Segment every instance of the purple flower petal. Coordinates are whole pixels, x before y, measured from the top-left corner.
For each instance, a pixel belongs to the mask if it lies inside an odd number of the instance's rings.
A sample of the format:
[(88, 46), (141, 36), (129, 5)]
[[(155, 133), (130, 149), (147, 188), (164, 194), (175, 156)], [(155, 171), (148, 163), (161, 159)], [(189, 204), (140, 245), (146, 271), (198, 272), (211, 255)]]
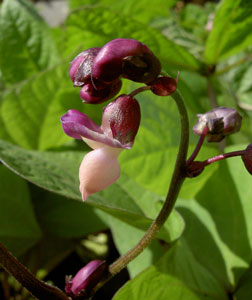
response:
[(147, 46), (136, 40), (132, 39), (127, 39), (119, 38), (111, 41), (104, 45), (99, 52), (96, 57), (93, 63), (92, 70), (92, 77), (101, 79), (105, 82), (110, 82), (114, 80), (120, 76), (122, 72), (122, 62), (123, 58), (130, 56), (134, 56), (139, 55), (146, 53), (153, 54)]
[(64, 132), (69, 136), (78, 139), (82, 139), (82, 137), (99, 142), (112, 147), (119, 148), (129, 148), (128, 145), (122, 145), (119, 141), (108, 136), (104, 134), (103, 130), (86, 115), (76, 110), (72, 109), (65, 114), (61, 117), (61, 121)]

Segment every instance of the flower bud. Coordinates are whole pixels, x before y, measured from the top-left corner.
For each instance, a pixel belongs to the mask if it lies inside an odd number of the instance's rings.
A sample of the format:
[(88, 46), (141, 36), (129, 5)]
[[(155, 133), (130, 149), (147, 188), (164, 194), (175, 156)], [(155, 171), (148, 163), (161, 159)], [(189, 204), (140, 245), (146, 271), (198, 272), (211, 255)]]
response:
[(69, 72), (69, 75), (74, 84), (74, 86), (82, 86), (85, 84), (86, 80), (90, 78), (91, 76), (91, 71), (93, 62), (100, 49), (101, 48), (90, 48), (82, 52), (72, 61)]
[(77, 273), (73, 279), (70, 275), (66, 280), (65, 292), (73, 299), (83, 299), (84, 296), (88, 296), (93, 287), (97, 286), (96, 285), (101, 279), (105, 273), (106, 269), (106, 266), (105, 261), (98, 260), (94, 260), (90, 262), (80, 270)]
[(198, 120), (197, 124), (193, 128), (194, 133), (200, 135), (202, 134), (205, 127), (207, 127), (208, 131), (207, 138), (209, 142), (219, 142), (226, 136), (234, 133), (240, 130), (242, 118), (236, 110), (232, 108), (222, 107), (218, 107), (204, 114), (200, 114), (196, 116), (198, 116)]
[(132, 146), (140, 124), (141, 115), (140, 108), (139, 104), (136, 99), (130, 96), (126, 95), (121, 95), (112, 102), (105, 107), (103, 112), (102, 123), (101, 127), (103, 131), (113, 138), (117, 140), (121, 143), (130, 147)]
[(132, 39), (116, 39), (109, 42), (102, 47), (95, 59), (93, 64), (92, 71), (92, 78), (99, 79), (105, 82), (110, 82), (123, 75), (124, 77), (134, 81), (141, 82), (147, 82), (152, 80), (157, 77), (161, 70), (161, 65), (159, 61), (147, 46), (136, 40)]
[(170, 77), (161, 76), (152, 81), (147, 84), (150, 86), (151, 86), (151, 91), (155, 94), (159, 96), (167, 96), (173, 93), (177, 88), (177, 82), (174, 78)]
[(242, 155), (242, 159), (246, 168), (248, 172), (252, 175), (252, 144), (249, 144), (246, 149), (244, 154)]
[(80, 96), (83, 100), (83, 102), (88, 103), (96, 104), (104, 102), (114, 97), (120, 90), (122, 85), (122, 81), (118, 79), (109, 84), (95, 82), (94, 84), (90, 79), (89, 82), (85, 83), (80, 92)]

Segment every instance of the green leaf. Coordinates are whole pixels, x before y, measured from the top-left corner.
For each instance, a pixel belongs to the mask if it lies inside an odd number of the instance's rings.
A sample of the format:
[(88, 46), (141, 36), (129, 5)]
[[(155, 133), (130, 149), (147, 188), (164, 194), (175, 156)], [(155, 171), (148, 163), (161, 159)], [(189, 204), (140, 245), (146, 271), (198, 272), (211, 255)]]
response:
[[(245, 238), (242, 245), (238, 246), (243, 249), (244, 258), (247, 262), (251, 262), (252, 256), (251, 252), (249, 252), (248, 247), (252, 248), (252, 221), (251, 217), (252, 205), (251, 199), (252, 187), (251, 182), (252, 184), (252, 179), (251, 174), (249, 174), (244, 165), (240, 157), (235, 157), (237, 158), (228, 159), (227, 162), (230, 173), (235, 187), (240, 200), (240, 204), (242, 208), (241, 215), (237, 214), (237, 218), (242, 216), (244, 221), (243, 226), (246, 228), (244, 233), (245, 234), (241, 236)], [(229, 152), (231, 151), (235, 151), (239, 150), (246, 149), (247, 145), (237, 145), (235, 146), (229, 147), (225, 150)], [(244, 235), (246, 234), (246, 240)]]
[(1, 8), (0, 23), (0, 66), (4, 80), (9, 83), (15, 83), (23, 80), (29, 77), (38, 71), (45, 69), (52, 66), (58, 62), (58, 58), (59, 56), (54, 42), (50, 35), (50, 31), (43, 19), (39, 16), (31, 2), (26, 0), (5, 0)]
[[(140, 129), (137, 135), (134, 146), (130, 151), (125, 151), (121, 154), (120, 161), (127, 175), (146, 189), (154, 192), (162, 196), (166, 195), (168, 190), (169, 184), (173, 171), (178, 149), (180, 134), (180, 121), (176, 105), (171, 97), (159, 97), (155, 96), (151, 93), (145, 93), (136, 96), (141, 105), (141, 112), (142, 116)], [(187, 195), (187, 197), (194, 197), (214, 171), (215, 167), (207, 169), (200, 177), (185, 181), (183, 186), (182, 193)], [(213, 148), (203, 147), (198, 158), (204, 160), (217, 154), (216, 149)], [(194, 147), (190, 147), (188, 155), (190, 155)]]
[(131, 38), (139, 40), (147, 45), (160, 58), (164, 68), (168, 68), (172, 67), (193, 70), (198, 70), (200, 67), (200, 62), (195, 59), (186, 49), (169, 40), (156, 30), (125, 15), (120, 14), (103, 7), (89, 7), (71, 13), (66, 22), (67, 30), (67, 36), (66, 53), (70, 53), (77, 49), (75, 48), (86, 49), (92, 47), (101, 47), (110, 40), (120, 37), (121, 38)]
[(36, 243), (41, 238), (41, 232), (36, 220), (32, 205), (30, 199), (29, 191), (26, 182), (2, 165), (0, 165), (0, 188), (1, 192), (0, 209), (0, 241), (12, 252), (17, 256), (22, 254)]
[(245, 273), (238, 284), (238, 287), (234, 295), (235, 298), (239, 300), (247, 300), (252, 298), (252, 288), (251, 284), (252, 280), (252, 270), (251, 265), (250, 267)]
[(252, 20), (251, 16), (252, 12), (252, 7), (250, 1), (244, 0), (222, 0), (215, 15), (213, 27), (206, 44), (205, 55), (205, 59), (207, 63), (212, 64), (216, 64), (221, 60), (229, 56), (237, 53), (242, 51), (252, 44), (252, 34), (251, 30), (252, 24)]
[[(151, 20), (161, 16), (166, 17), (170, 16), (170, 8), (176, 4), (176, 0), (159, 0), (151, 2), (148, 0), (141, 0), (137, 1), (131, 0), (123, 0), (119, 1), (113, 0), (99, 0), (95, 1), (91, 0), (85, 0), (85, 4), (83, 0), (68, 0), (69, 4), (71, 8), (78, 8), (88, 4), (99, 4), (110, 8), (112, 7), (114, 11), (130, 16), (142, 23), (148, 24)], [(148, 9), (145, 8), (148, 7)]]
[[(27, 149), (45, 149), (58, 147), (72, 140), (64, 134), (60, 121), (60, 117), (69, 109), (74, 108), (82, 111), (86, 113), (95, 121), (97, 121), (97, 116), (102, 112), (102, 105), (97, 105), (95, 111), (89, 105), (84, 106), (81, 101), (79, 95), (79, 89), (73, 89), (68, 74), (69, 63), (64, 63), (52, 69), (38, 74), (10, 92), (3, 99), (0, 112), (2, 121), (7, 132), (15, 143)], [(1, 136), (1, 138), (5, 138), (5, 135)]]
[(140, 274), (134, 279), (130, 281), (114, 296), (113, 300), (122, 300), (126, 299), (139, 300), (147, 299), (158, 300), (165, 300), (169, 299), (178, 300), (182, 299), (191, 300), (214, 300), (219, 299), (226, 300), (228, 299), (224, 291), (214, 277), (198, 262), (197, 258), (191, 252), (187, 244), (179, 241), (155, 264)]
[(53, 193), (46, 192), (43, 198), (38, 197), (34, 198), (33, 202), (35, 207), (36, 213), (42, 226), (49, 232), (60, 237), (69, 238), (79, 238), (83, 236), (94, 232), (98, 232), (107, 228), (106, 224), (100, 219), (99, 215), (102, 213), (97, 214), (97, 210), (92, 207), (88, 205), (85, 205), (81, 202), (66, 198)]
[[(48, 190), (76, 200), (81, 200), (79, 189), (78, 174), (78, 169), (84, 153), (72, 152), (41, 152), (25, 150), (3, 141), (0, 141), (0, 158), (8, 167), (21, 176), (35, 184)], [(118, 218), (127, 223), (145, 231), (151, 224), (153, 220), (151, 217), (152, 212), (145, 214), (142, 210), (134, 197), (124, 188), (123, 183), (128, 181), (122, 174), (121, 179), (113, 185), (101, 192), (90, 196), (86, 203), (98, 208)], [(174, 212), (169, 219), (168, 225), (159, 232), (159, 237), (169, 242), (179, 237), (183, 229), (184, 224), (179, 215)], [(157, 195), (150, 193), (149, 198), (145, 199), (146, 203), (154, 203), (159, 199)], [(140, 188), (139, 194), (143, 194), (144, 189)], [(168, 231), (166, 227), (170, 227)]]
[[(240, 157), (228, 159), (228, 163), (233, 167), (228, 169), (225, 162), (219, 162), (219, 168), (211, 177), (205, 186), (196, 197), (197, 201), (193, 200), (179, 200), (176, 207), (185, 220), (186, 228), (183, 235), (197, 259), (203, 265), (222, 283), (226, 290), (232, 290), (235, 286), (242, 275), (246, 267), (247, 269), (252, 259), (251, 250), (252, 233), (251, 228), (251, 203), (250, 199), (251, 191), (251, 176), (246, 174), (246, 170), (242, 170), (243, 166)], [(206, 254), (211, 252), (211, 256)]]

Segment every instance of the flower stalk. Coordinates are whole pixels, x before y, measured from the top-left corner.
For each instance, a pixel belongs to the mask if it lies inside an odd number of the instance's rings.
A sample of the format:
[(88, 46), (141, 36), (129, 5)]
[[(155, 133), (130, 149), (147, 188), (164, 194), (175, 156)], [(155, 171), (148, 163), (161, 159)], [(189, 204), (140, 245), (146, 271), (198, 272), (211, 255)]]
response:
[(58, 300), (69, 300), (66, 294), (56, 287), (48, 284), (38, 279), (25, 267), (6, 249), (4, 245), (0, 241), (0, 265), (20, 283), (24, 287), (37, 299)]
[(194, 161), (198, 154), (202, 146), (206, 136), (209, 130), (208, 127), (205, 127), (203, 130), (202, 134), (201, 134), (197, 144), (192, 154), (189, 158), (186, 163), (187, 165), (187, 166), (191, 164)]
[(108, 267), (109, 271), (109, 275), (95, 288), (94, 293), (106, 282), (118, 273), (124, 268), (144, 250), (151, 242), (156, 236), (159, 231), (169, 216), (173, 208), (177, 198), (179, 192), (185, 177), (186, 162), (186, 158), (188, 150), (189, 138), (189, 124), (187, 112), (182, 98), (178, 91), (175, 91), (171, 96), (175, 101), (177, 105), (179, 111), (181, 126), (181, 132), (179, 148), (176, 162), (172, 178), (167, 196), (164, 204), (159, 214), (141, 240), (130, 250), (123, 256), (118, 259)]

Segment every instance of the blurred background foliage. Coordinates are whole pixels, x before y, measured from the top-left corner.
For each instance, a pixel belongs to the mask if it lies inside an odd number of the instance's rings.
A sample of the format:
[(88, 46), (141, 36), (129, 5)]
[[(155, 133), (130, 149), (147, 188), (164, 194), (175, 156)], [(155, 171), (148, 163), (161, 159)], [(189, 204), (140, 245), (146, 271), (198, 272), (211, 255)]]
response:
[[(252, 139), (252, 60), (252, 5), (250, 0), (195, 1), (153, 0), (84, 0), (52, 1), (5, 0), (1, 2), (0, 23), (0, 161), (0, 241), (40, 278), (51, 281), (63, 288), (65, 275), (73, 274), (90, 260), (96, 258), (105, 259), (110, 262), (136, 244), (157, 214), (167, 192), (176, 156), (180, 133), (178, 114), (172, 99), (157, 97), (148, 92), (137, 96), (141, 106), (142, 116), (141, 126), (132, 150), (123, 152), (120, 157), (122, 175), (119, 181), (104, 191), (92, 196), (83, 205), (78, 189), (78, 167), (84, 155), (90, 149), (84, 143), (71, 139), (63, 133), (59, 119), (67, 110), (73, 108), (84, 112), (99, 124), (105, 103), (93, 106), (81, 103), (78, 89), (74, 89), (68, 75), (69, 62), (80, 52), (90, 47), (100, 47), (113, 38), (135, 38), (148, 45), (161, 61), (163, 69), (175, 78), (180, 71), (178, 87), (184, 97), (192, 127), (196, 121), (196, 114), (205, 112), (214, 107), (224, 105), (236, 108), (243, 117), (242, 129), (239, 133), (227, 138), (221, 145), (205, 144), (198, 158), (203, 160), (222, 151), (243, 149)], [(95, 299), (111, 299), (116, 291), (127, 279), (132, 279), (114, 296), (114, 300), (171, 299), (199, 300), (204, 299), (228, 299), (249, 300), (252, 295), (251, 274), (252, 212), (251, 191), (251, 180), (239, 158), (208, 167), (199, 177), (185, 181), (175, 209), (156, 240), (111, 283), (98, 293)], [(29, 299), (28, 294), (4, 272), (0, 270), (0, 299)], [(124, 80), (122, 93), (128, 93), (140, 85)], [(196, 137), (191, 133), (190, 152), (197, 141)]]

